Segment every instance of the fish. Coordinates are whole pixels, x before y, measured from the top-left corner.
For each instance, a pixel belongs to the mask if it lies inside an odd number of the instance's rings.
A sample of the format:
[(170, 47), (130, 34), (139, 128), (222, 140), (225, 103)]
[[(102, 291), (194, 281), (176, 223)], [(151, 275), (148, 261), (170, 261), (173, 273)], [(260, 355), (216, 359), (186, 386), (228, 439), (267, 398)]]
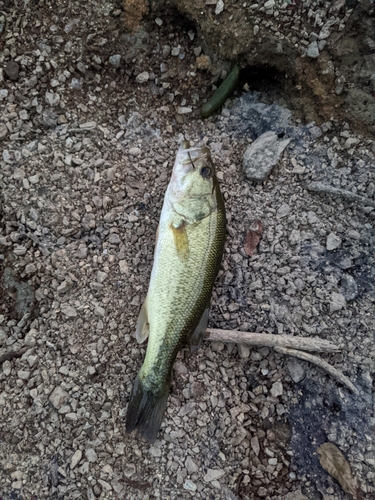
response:
[(165, 195), (155, 242), (154, 259), (147, 295), (139, 314), (135, 334), (137, 340), (140, 344), (148, 338), (146, 354), (133, 386), (128, 406), (126, 420), (126, 433), (135, 431), (149, 442), (154, 442), (160, 429), (167, 403), (171, 381), (173, 364), (178, 353), (184, 345), (190, 346), (191, 352), (195, 352), (201, 344), (207, 325), (212, 290), (220, 265), (224, 248), (226, 229), (225, 206), (208, 146), (192, 147), (185, 139), (179, 147), (169, 183)]

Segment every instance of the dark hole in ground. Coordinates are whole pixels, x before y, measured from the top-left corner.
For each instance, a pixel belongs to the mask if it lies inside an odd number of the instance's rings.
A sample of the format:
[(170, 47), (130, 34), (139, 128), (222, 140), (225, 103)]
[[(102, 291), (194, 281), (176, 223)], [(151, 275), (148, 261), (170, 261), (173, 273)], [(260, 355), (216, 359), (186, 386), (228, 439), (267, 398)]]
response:
[(250, 90), (260, 92), (266, 95), (274, 95), (273, 102), (279, 98), (284, 94), (287, 77), (284, 73), (279, 71), (275, 68), (270, 66), (247, 66), (242, 70), (239, 81), (241, 88), (246, 84), (247, 84)]
[(238, 88), (241, 89), (248, 87), (250, 91), (259, 92), (261, 102), (268, 104), (277, 104), (286, 107), (292, 112), (295, 117), (306, 121), (305, 112), (305, 103), (303, 99), (299, 99), (299, 93), (296, 87), (296, 83), (292, 77), (274, 67), (266, 65), (248, 66), (243, 69), (241, 73)]

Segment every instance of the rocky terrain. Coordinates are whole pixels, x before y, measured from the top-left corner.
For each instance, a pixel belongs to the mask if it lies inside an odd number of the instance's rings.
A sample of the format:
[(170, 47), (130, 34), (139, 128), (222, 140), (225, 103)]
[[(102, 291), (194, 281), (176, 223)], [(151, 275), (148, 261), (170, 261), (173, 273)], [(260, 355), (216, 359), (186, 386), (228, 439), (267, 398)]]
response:
[[(351, 114), (345, 121), (341, 108), (319, 120), (321, 101), (306, 93), (300, 101), (276, 71), (243, 71), (238, 89), (219, 112), (202, 122), (198, 110), (230, 68), (230, 57), (212, 51), (202, 37), (202, 27), (167, 6), (135, 2), (77, 2), (67, 4), (48, 0), (17, 5), (0, 0), (0, 67), (1, 221), (0, 245), (2, 272), (0, 298), (0, 498), (4, 499), (214, 499), (347, 500), (351, 498), (320, 466), (317, 448), (324, 442), (334, 443), (345, 455), (358, 484), (358, 498), (369, 500), (375, 496), (374, 285), (375, 146), (363, 127), (356, 128)], [(228, 223), (226, 249), (213, 294), (210, 327), (328, 339), (340, 347), (341, 353), (320, 355), (348, 376), (359, 392), (355, 395), (312, 364), (279, 354), (270, 349), (207, 341), (196, 355), (182, 350), (175, 364), (171, 393), (160, 436), (152, 447), (136, 436), (125, 435), (124, 422), (130, 390), (146, 350), (132, 338), (152, 267), (154, 239), (163, 197), (181, 138), (210, 146), (226, 204)], [(278, 163), (263, 181), (255, 180), (244, 157), (245, 150), (270, 131), (275, 149), (283, 142)], [(258, 220), (264, 228), (259, 246), (251, 258), (244, 249), (245, 236)], [(208, 20), (229, 14), (233, 3), (217, 1), (203, 5)], [(347, 26), (355, 9), (343, 2), (336, 16)], [(322, 2), (309, 2), (314, 13)], [(260, 167), (267, 160), (258, 154)]]

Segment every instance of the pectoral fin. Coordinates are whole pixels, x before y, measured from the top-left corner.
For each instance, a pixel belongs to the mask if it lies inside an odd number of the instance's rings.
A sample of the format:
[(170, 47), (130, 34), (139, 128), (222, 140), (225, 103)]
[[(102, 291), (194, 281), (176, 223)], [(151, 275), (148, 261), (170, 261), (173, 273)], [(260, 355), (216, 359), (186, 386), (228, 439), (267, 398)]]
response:
[(135, 333), (134, 335), (138, 342), (139, 343), (140, 343), (144, 342), (147, 338), (149, 334), (149, 328), (147, 308), (147, 296), (141, 308), (138, 319)]
[(209, 312), (209, 308), (207, 308), (204, 312), (198, 325), (196, 329), (189, 339), (190, 352), (195, 352), (200, 346), (207, 328)]
[(176, 227), (172, 224), (171, 226), (173, 234), (175, 247), (178, 255), (181, 260), (187, 260), (189, 253), (189, 246), (188, 237), (186, 229), (186, 224), (184, 220)]

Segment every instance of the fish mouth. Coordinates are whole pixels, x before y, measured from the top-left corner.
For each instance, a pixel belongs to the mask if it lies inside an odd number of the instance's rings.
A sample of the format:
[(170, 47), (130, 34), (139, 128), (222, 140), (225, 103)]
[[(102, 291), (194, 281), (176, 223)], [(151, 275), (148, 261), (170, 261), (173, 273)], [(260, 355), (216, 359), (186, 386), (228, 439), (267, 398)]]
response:
[(211, 160), (210, 150), (207, 146), (197, 147), (190, 147), (190, 141), (184, 140), (181, 145), (178, 151), (177, 155), (176, 162), (182, 166), (186, 166), (190, 165), (194, 169), (202, 167), (205, 162)]

